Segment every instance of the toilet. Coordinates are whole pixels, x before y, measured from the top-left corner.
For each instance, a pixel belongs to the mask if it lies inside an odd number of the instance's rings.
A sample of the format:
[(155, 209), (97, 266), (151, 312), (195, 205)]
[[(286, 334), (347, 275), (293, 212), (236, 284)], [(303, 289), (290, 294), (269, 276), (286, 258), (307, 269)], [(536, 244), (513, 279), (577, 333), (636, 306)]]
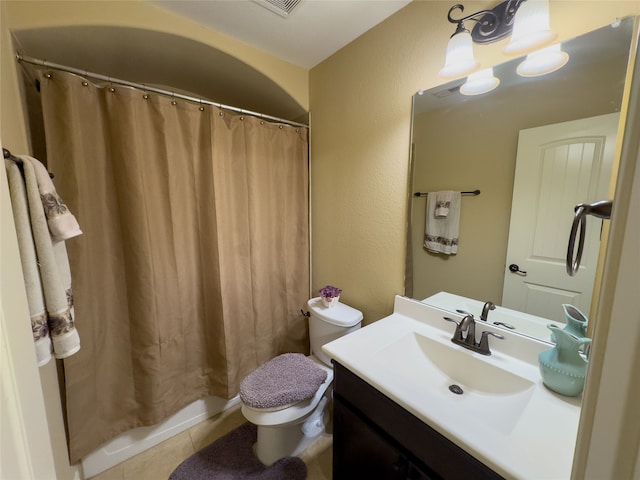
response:
[(319, 296), (306, 302), (309, 308), (309, 332), (311, 353), (308, 357), (297, 353), (283, 354), (258, 367), (242, 381), (240, 388), (243, 415), (250, 422), (257, 425), (257, 441), (254, 448), (257, 458), (267, 467), (283, 457), (298, 455), (324, 431), (328, 417), (325, 413), (332, 394), (333, 372), (330, 359), (321, 349), (323, 345), (360, 328), (363, 316), (361, 312), (340, 302), (330, 308), (324, 306)]

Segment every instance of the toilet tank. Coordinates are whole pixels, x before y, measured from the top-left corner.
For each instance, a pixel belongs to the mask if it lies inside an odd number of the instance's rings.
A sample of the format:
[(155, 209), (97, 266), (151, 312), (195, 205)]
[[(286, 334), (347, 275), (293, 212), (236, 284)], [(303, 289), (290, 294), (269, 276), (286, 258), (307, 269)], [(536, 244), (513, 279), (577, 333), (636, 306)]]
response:
[(311, 299), (307, 302), (310, 314), (309, 319), (309, 332), (311, 351), (313, 355), (327, 365), (331, 365), (330, 358), (320, 349), (323, 345), (360, 328), (363, 317), (362, 312), (342, 303), (338, 302), (335, 306), (329, 307), (325, 307), (319, 296)]

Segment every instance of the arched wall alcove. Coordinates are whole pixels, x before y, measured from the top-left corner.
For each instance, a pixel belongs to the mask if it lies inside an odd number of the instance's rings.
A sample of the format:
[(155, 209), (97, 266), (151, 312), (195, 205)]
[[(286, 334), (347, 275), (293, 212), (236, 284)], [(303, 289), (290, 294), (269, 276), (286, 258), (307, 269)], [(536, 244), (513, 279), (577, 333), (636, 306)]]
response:
[(241, 60), (210, 45), (176, 34), (134, 27), (98, 25), (73, 25), (12, 30), (16, 52), (33, 57), (91, 72), (142, 84), (157, 86), (178, 92), (183, 92), (215, 102), (298, 122), (307, 123), (307, 111), (277, 83), (256, 69)]

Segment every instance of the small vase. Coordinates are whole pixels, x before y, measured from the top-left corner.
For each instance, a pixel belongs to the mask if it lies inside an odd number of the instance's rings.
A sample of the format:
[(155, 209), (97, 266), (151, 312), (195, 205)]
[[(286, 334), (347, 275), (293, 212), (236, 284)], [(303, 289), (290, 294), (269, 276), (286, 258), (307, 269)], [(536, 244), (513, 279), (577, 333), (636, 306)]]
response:
[(543, 383), (550, 389), (560, 394), (568, 396), (576, 396), (582, 394), (588, 364), (588, 360), (580, 354), (580, 348), (591, 343), (591, 339), (577, 336), (551, 323), (548, 327), (551, 331), (556, 344), (552, 349), (544, 351), (539, 354), (539, 366)]
[(339, 301), (339, 296), (335, 297), (321, 297), (322, 303), (323, 303), (325, 307), (330, 308), (335, 306)]

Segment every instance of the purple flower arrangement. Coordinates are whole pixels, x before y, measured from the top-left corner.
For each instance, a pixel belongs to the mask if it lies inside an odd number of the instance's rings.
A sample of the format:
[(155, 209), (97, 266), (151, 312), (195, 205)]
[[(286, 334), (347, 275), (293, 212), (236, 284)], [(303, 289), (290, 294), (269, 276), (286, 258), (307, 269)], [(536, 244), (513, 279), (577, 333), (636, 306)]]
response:
[(324, 297), (325, 298), (330, 298), (339, 297), (342, 291), (341, 289), (328, 285), (319, 290), (320, 296)]
[(338, 304), (340, 295), (342, 291), (341, 289), (328, 285), (319, 290), (322, 302), (325, 307), (329, 308), (333, 307)]

